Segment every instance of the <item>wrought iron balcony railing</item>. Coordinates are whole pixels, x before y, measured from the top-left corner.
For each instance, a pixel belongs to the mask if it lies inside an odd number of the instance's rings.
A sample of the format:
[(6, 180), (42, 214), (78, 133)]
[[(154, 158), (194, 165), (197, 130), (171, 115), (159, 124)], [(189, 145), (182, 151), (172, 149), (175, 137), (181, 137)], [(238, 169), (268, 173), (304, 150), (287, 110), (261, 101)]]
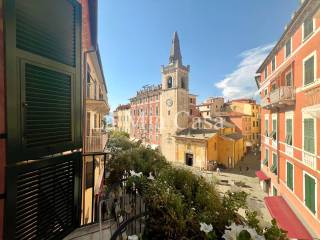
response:
[(295, 104), (295, 88), (292, 86), (280, 86), (280, 87), (274, 90), (269, 94), (263, 98), (261, 102), (261, 106), (268, 109), (276, 107), (281, 107), (293, 105)]

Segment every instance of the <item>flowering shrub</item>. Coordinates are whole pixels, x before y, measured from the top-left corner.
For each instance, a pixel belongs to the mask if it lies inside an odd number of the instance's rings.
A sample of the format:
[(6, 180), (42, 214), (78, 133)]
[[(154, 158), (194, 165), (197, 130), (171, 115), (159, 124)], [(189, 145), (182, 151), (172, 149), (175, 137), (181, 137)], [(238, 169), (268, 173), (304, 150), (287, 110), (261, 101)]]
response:
[[(216, 190), (214, 185), (209, 183), (202, 177), (198, 176), (187, 170), (175, 168), (166, 162), (165, 158), (159, 152), (144, 147), (139, 144), (132, 143), (123, 136), (115, 137), (119, 139), (110, 139), (110, 146), (114, 148), (111, 164), (110, 175), (107, 180), (110, 185), (120, 180), (124, 174), (128, 176), (127, 188), (130, 189), (134, 186), (137, 192), (143, 197), (146, 204), (147, 217), (145, 221), (145, 229), (143, 235), (143, 239), (224, 239), (229, 240), (233, 239), (237, 240), (262, 239), (282, 240), (286, 239), (285, 233), (278, 228), (275, 223), (269, 228), (265, 229), (261, 229), (255, 212), (251, 212), (246, 206), (247, 193), (243, 192), (228, 192), (221, 196)], [(247, 209), (247, 214), (244, 218), (238, 214), (240, 208)]]

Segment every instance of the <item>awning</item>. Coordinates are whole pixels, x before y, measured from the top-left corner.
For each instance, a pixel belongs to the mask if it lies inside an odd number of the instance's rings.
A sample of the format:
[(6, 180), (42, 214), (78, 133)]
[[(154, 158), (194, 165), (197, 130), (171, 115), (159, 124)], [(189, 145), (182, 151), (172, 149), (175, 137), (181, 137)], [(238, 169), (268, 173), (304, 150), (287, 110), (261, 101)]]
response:
[(283, 198), (279, 196), (274, 196), (270, 197), (265, 197), (264, 200), (267, 207), (272, 217), (276, 220), (279, 227), (284, 230), (287, 231), (287, 236), (290, 238), (308, 240), (312, 240), (313, 238), (297, 217), (289, 206)]
[(262, 171), (256, 171), (255, 173), (257, 177), (258, 177), (260, 181), (264, 181), (270, 179), (270, 177), (266, 176), (266, 174)]

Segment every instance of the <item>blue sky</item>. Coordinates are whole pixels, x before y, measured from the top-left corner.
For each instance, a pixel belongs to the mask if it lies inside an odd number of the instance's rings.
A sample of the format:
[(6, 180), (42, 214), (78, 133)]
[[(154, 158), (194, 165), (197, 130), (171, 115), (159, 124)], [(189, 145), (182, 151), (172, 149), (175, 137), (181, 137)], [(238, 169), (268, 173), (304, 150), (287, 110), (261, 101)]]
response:
[(191, 66), (190, 79), (190, 92), (198, 95), (198, 103), (210, 96), (224, 96), (229, 99), (240, 97), (252, 97), (256, 88), (253, 77), (256, 69), (282, 33), (286, 24), (290, 21), (292, 13), (298, 8), (299, 0), (99, 0), (99, 43), (104, 71), (107, 80), (108, 94), (109, 100), (112, 110), (120, 103), (125, 103), (145, 84), (159, 84), (161, 80), (160, 66), (168, 63), (169, 54), (173, 32), (178, 31), (180, 40), (183, 62)]

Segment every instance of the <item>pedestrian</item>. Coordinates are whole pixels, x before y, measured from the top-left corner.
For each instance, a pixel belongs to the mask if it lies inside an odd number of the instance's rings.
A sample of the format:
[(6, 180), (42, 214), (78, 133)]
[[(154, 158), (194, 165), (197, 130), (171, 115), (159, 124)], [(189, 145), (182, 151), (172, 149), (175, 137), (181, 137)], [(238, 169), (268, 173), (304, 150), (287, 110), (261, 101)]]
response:
[(249, 171), (249, 167), (247, 165), (246, 170), (247, 171)]
[(220, 174), (220, 169), (221, 168), (217, 167), (216, 171), (219, 176)]

